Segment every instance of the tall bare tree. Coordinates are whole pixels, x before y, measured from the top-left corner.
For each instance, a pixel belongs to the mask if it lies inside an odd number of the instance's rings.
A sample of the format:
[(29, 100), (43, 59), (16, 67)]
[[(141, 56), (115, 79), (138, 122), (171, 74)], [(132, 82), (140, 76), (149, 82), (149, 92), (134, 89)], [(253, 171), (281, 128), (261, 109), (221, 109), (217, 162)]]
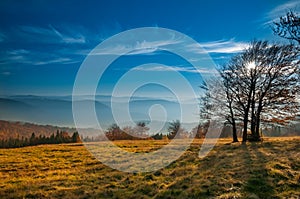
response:
[(249, 123), (253, 140), (260, 140), (260, 125), (262, 120), (268, 120), (270, 121), (279, 120), (285, 123), (294, 118), (299, 107), (296, 98), (296, 93), (299, 89), (299, 49), (293, 45), (272, 45), (265, 41), (256, 41), (251, 43), (249, 47), (243, 52), (233, 57), (221, 73), (223, 78), (224, 85), (226, 89), (226, 97), (229, 110), (229, 117), (233, 122), (237, 119), (241, 119), (243, 123), (243, 142), (246, 142)]
[(231, 79), (232, 77), (231, 73), (224, 68), (225, 69), (220, 70), (221, 75), (223, 84), (224, 84), (224, 92), (226, 96), (225, 97), (226, 100), (225, 105), (227, 108), (224, 115), (227, 121), (232, 127), (232, 134), (233, 142), (238, 142), (237, 131), (237, 114), (235, 106), (236, 106), (236, 99), (238, 99), (236, 96), (236, 89), (233, 79)]
[(294, 119), (299, 109), (299, 105), (296, 97), (299, 90), (299, 81), (300, 83), (299, 74), (299, 49), (293, 45), (270, 45), (266, 44), (261, 53), (261, 57), (255, 67), (255, 70), (259, 69), (259, 77), (256, 89), (255, 102), (255, 121), (253, 121), (255, 128), (252, 133), (257, 140), (259, 137), (259, 133), (260, 123), (262, 119), (261, 116), (274, 122), (276, 120), (284, 124), (293, 119)]
[[(200, 88), (204, 90), (203, 95), (200, 99), (200, 122), (199, 127), (201, 128), (203, 136), (205, 136), (208, 130), (210, 124), (210, 120), (212, 120), (216, 116), (222, 116), (217, 118), (220, 123), (224, 123), (224, 125), (229, 124), (232, 126), (232, 132), (233, 142), (238, 142), (237, 132), (236, 121), (235, 113), (233, 109), (233, 99), (232, 92), (230, 92), (231, 85), (226, 72), (224, 69), (219, 71), (223, 81), (221, 81), (214, 79), (210, 79), (208, 83), (210, 84), (210, 89), (205, 85), (201, 85)], [(223, 80), (226, 79), (229, 81)]]

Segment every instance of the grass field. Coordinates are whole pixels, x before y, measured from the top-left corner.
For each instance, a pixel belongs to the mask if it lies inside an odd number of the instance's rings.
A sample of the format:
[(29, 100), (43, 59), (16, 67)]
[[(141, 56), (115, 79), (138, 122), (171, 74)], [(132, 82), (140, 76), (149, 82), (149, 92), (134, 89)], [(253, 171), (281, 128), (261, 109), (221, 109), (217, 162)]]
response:
[[(97, 160), (81, 145), (47, 145), (14, 149), (0, 149), (0, 198), (299, 198), (300, 194), (300, 136), (292, 138), (267, 138), (261, 143), (248, 143), (244, 146), (239, 143), (230, 144), (230, 140), (221, 140), (211, 152), (203, 159), (198, 159), (198, 154), (201, 140), (196, 140), (181, 158), (171, 164), (167, 167), (151, 173), (125, 173), (109, 168)], [(134, 152), (143, 152), (151, 150), (165, 144), (165, 141), (117, 141), (118, 146)]]

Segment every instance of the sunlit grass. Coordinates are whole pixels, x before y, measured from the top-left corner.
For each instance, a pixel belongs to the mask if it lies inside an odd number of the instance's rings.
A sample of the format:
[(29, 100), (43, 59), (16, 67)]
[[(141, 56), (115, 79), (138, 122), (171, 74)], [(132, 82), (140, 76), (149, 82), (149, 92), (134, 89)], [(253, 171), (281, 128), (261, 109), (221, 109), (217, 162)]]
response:
[[(292, 138), (267, 138), (261, 143), (249, 143), (243, 146), (239, 143), (231, 144), (229, 139), (222, 139), (208, 155), (201, 159), (197, 157), (202, 140), (196, 140), (180, 159), (172, 163), (167, 167), (151, 173), (125, 173), (112, 169), (95, 159), (85, 147), (77, 144), (61, 145), (47, 145), (14, 149), (0, 149), (0, 198), (285, 198), (298, 198), (300, 194), (300, 137)], [(114, 143), (128, 151), (141, 153), (156, 150), (169, 142), (167, 141), (118, 141)]]

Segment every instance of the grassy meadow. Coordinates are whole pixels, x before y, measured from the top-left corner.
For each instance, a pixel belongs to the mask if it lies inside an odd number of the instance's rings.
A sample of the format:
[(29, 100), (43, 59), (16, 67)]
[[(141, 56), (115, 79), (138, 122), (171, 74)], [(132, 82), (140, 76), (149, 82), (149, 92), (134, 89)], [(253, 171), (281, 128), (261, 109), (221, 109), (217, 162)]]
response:
[[(300, 137), (291, 137), (289, 138), (266, 138), (264, 142), (243, 144), (239, 143), (230, 143), (231, 139), (222, 139), (208, 155), (201, 159), (197, 157), (202, 140), (195, 140), (191, 146), (180, 159), (172, 163), (167, 167), (151, 173), (124, 173), (106, 166), (94, 158), (84, 146), (79, 144), (44, 145), (14, 149), (0, 149), (0, 198), (134, 198), (299, 198), (300, 194)], [(117, 141), (116, 144), (129, 151), (136, 152), (147, 152), (161, 147), (167, 141)]]

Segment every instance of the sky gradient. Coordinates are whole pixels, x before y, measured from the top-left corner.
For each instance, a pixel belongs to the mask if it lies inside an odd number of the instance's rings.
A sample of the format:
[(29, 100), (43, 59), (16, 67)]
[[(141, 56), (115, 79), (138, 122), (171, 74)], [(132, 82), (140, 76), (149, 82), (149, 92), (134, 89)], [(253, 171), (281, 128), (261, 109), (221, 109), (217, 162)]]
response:
[[(299, 12), (300, 6), (299, 1), (258, 0), (250, 1), (173, 1), (169, 0), (163, 1), (156, 0), (146, 1), (131, 0), (127, 1), (57, 1), (16, 1), (2, 0), (0, 6), (0, 96), (13, 95), (71, 95), (74, 81), (78, 70), (83, 61), (90, 51), (100, 43), (111, 36), (126, 30), (143, 27), (160, 27), (177, 30), (193, 38), (208, 52), (217, 65), (222, 65), (234, 54), (244, 49), (251, 40), (258, 39), (267, 39), (273, 41), (282, 40), (273, 35), (270, 26), (271, 22), (276, 19), (290, 9)], [(161, 53), (131, 56), (125, 56), (113, 65), (106, 73), (98, 92), (102, 94), (108, 94), (117, 80), (131, 67), (141, 64), (145, 64), (153, 59), (158, 59), (174, 69), (181, 72), (192, 81), (196, 88), (201, 83), (201, 79), (181, 60), (177, 60), (167, 53)], [(151, 93), (151, 87), (143, 93)], [(153, 67), (153, 70), (162, 70), (158, 67)], [(144, 69), (145, 75), (150, 69)]]

